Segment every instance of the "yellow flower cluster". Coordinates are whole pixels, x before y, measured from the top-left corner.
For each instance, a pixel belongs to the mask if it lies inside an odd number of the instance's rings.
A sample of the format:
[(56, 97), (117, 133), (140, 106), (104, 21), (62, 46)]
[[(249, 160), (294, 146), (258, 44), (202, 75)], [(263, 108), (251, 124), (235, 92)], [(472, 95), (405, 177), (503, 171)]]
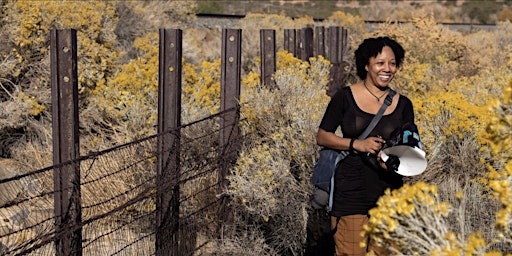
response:
[(430, 146), (435, 145), (435, 141), (444, 141), (451, 138), (461, 139), (470, 134), (478, 133), (482, 132), (493, 116), (492, 112), (487, 105), (476, 105), (463, 95), (459, 93), (444, 91), (431, 91), (428, 95), (412, 99), (415, 109), (418, 127), (422, 135), (422, 141), (426, 148), (427, 152), (430, 150)]
[(218, 112), (220, 105), (220, 77), (221, 59), (216, 59), (212, 61), (205, 61), (201, 62), (200, 66), (190, 63), (183, 63), (183, 73), (182, 100), (183, 112), (182, 117), (184, 122), (190, 122)]
[(503, 207), (497, 214), (496, 224), (502, 233), (501, 234), (505, 239), (512, 242), (512, 155), (510, 154), (512, 142), (512, 81), (504, 88), (501, 101), (496, 105), (495, 109), (498, 115), (493, 118), (486, 130), (487, 134), (486, 138), (489, 142), (496, 161), (503, 166), (489, 166), (488, 183), (495, 196), (501, 203)]
[[(157, 105), (158, 67), (159, 48), (157, 47), (158, 37), (157, 32), (150, 32), (135, 40), (134, 45), (139, 52), (140, 58), (134, 59), (122, 66), (112, 79), (108, 83), (98, 83), (93, 92), (99, 108), (104, 112), (105, 117), (115, 122), (129, 123), (126, 127), (139, 136), (152, 134), (157, 121), (157, 114), (155, 106)], [(199, 119), (217, 112), (220, 104), (220, 58), (210, 62), (206, 61), (202, 62), (200, 67), (190, 63), (183, 63), (182, 78), (183, 83), (182, 104), (183, 111), (182, 116), (182, 122), (187, 122)]]
[(79, 88), (81, 93), (87, 92), (95, 87), (97, 83), (104, 82), (108, 73), (112, 71), (115, 61), (120, 57), (121, 53), (115, 50), (114, 46), (116, 38), (114, 31), (117, 25), (115, 4), (103, 1), (13, 1), (8, 4), (10, 11), (10, 18), (11, 24), (7, 25), (12, 32), (14, 42), (19, 48), (14, 54), (18, 54), (19, 64), (17, 69), (21, 69), (31, 61), (40, 57), (48, 51), (48, 36), (51, 29), (73, 29), (77, 30), (79, 71)]
[(73, 28), (81, 31), (91, 37), (96, 38), (101, 35), (106, 37), (105, 29), (112, 30), (116, 28), (110, 26), (115, 20), (115, 6), (104, 1), (89, 1), (85, 2), (67, 1), (54, 1), (50, 2), (28, 1), (13, 1), (11, 8), (13, 8), (14, 20), (18, 15), (22, 15), (24, 19), (20, 21), (22, 23), (13, 32), (16, 44), (23, 47), (36, 47), (47, 42), (46, 36), (50, 29), (54, 29)]
[(131, 60), (128, 64), (122, 65), (119, 72), (106, 83), (98, 83), (92, 92), (93, 98), (98, 106), (99, 110), (103, 112), (104, 117), (114, 123), (123, 123), (130, 133), (134, 134), (138, 137), (146, 136), (154, 133), (154, 128), (157, 118), (157, 112), (155, 108), (157, 104), (158, 47), (155, 47), (158, 37), (158, 33), (147, 33), (144, 37), (138, 38), (134, 41), (134, 45), (140, 52), (141, 58)]
[(29, 109), (31, 117), (32, 116), (36, 116), (40, 115), (43, 111), (47, 110), (46, 106), (40, 104), (34, 96), (30, 96), (22, 92), (18, 93), (19, 100), (18, 98), (19, 104), (28, 105), (27, 108)]
[(210, 62), (206, 61), (203, 61), (200, 66), (200, 71), (198, 75), (198, 79), (197, 84), (191, 84), (185, 88), (185, 96), (187, 100), (190, 100), (190, 103), (195, 105), (196, 108), (202, 108), (206, 110), (211, 114), (218, 112), (220, 104), (220, 76), (221, 60), (217, 59)]
[(403, 255), (483, 255), (488, 246), (481, 233), (472, 233), (465, 242), (462, 236), (448, 229), (448, 216), (454, 209), (449, 203), (440, 201), (437, 187), (422, 182), (411, 185), (404, 185), (400, 190), (388, 191), (379, 200), (376, 208), (370, 209), (370, 221), (365, 227), (365, 232), (380, 245), (389, 247), (393, 251), (398, 252)]
[(500, 158), (504, 157), (510, 160), (511, 156), (509, 152), (512, 150), (512, 134), (511, 130), (512, 126), (512, 81), (510, 81), (507, 87), (504, 87), (501, 102), (496, 101), (492, 109), (496, 114), (492, 116), (492, 119), (489, 123), (484, 134), (482, 134), (482, 138), (490, 144), (493, 154)]
[(2, 56), (8, 60), (8, 69), (1, 76), (20, 82), (17, 89), (19, 93), (19, 99), (27, 101), (21, 103), (32, 116), (37, 116), (48, 112), (50, 104), (50, 92), (49, 59), (49, 48), (50, 30), (55, 29), (73, 29), (77, 30), (78, 82), (80, 97), (86, 98), (96, 85), (106, 83), (109, 75), (113, 73), (114, 65), (121, 54), (119, 49), (114, 46), (117, 39), (114, 31), (117, 26), (116, 9), (114, 3), (105, 1), (3, 1), (2, 8), (9, 11), (3, 13), (2, 19), (3, 29), (10, 32), (10, 36), (4, 41), (6, 47), (12, 47), (9, 53), (3, 51)]
[(386, 191), (385, 195), (381, 197), (377, 203), (378, 207), (374, 208), (370, 211), (370, 221), (366, 231), (376, 232), (375, 231), (384, 233), (385, 237), (389, 237), (389, 233), (396, 230), (398, 223), (397, 217), (402, 216), (411, 216), (424, 214), (426, 212), (417, 211), (416, 207), (425, 207), (434, 213), (439, 217), (448, 215), (449, 206), (441, 202), (437, 202), (437, 187), (423, 182), (419, 182), (413, 185), (406, 184), (404, 187), (398, 190), (390, 191)]

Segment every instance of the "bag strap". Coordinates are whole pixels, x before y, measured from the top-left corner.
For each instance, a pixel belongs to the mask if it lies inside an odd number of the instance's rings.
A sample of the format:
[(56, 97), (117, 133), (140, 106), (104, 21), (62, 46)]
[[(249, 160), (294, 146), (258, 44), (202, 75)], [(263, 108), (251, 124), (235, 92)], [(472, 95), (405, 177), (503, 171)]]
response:
[[(391, 105), (393, 98), (396, 93), (397, 92), (390, 88), (389, 92), (379, 110), (365, 130), (357, 139), (365, 139), (369, 134), (375, 127), (380, 120), (388, 106)], [(341, 151), (337, 157), (335, 161), (335, 168), (332, 174), (331, 178), (329, 196), (329, 200), (328, 209), (329, 213), (332, 209), (333, 201), (334, 181), (334, 178), (336, 167), (339, 161), (347, 156), (350, 153), (347, 151)]]

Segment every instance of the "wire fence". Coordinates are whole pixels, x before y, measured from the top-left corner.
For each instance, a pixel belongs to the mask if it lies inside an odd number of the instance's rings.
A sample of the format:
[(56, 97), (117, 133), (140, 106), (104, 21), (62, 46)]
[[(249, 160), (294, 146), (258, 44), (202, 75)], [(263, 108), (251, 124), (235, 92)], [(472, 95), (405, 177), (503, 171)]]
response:
[[(51, 31), (52, 97), (54, 163), (60, 164), (0, 180), (0, 255), (155, 255), (159, 256), (190, 255), (209, 255), (209, 251), (221, 237), (224, 226), (230, 222), (229, 200), (224, 193), (227, 186), (226, 177), (247, 134), (241, 134), (240, 105), (241, 29), (222, 29), (221, 104), (219, 113), (186, 125), (181, 125), (181, 72), (182, 40), (181, 29), (162, 30), (160, 34), (158, 133), (152, 136), (85, 156), (78, 156), (79, 138), (76, 30)], [(341, 53), (346, 45), (346, 30), (339, 27), (323, 28), (285, 29), (285, 49), (305, 61), (315, 54), (324, 54), (333, 64), (333, 73), (342, 68)], [(275, 31), (262, 30), (260, 35), (262, 66), (262, 85), (275, 86), (271, 78), (276, 69)], [(336, 88), (342, 85), (339, 78), (328, 87)]]
[[(155, 238), (157, 234), (155, 201), (159, 190), (174, 193), (174, 188), (179, 187), (179, 227), (170, 234), (179, 236), (180, 255), (207, 255), (207, 244), (217, 239), (218, 211), (222, 196), (219, 192), (220, 181), (218, 173), (225, 160), (226, 148), (232, 148), (228, 145), (220, 146), (218, 140), (222, 115), (218, 114), (180, 127), (180, 163), (179, 179), (162, 183), (157, 181), (156, 162), (158, 153), (172, 154), (176, 147), (167, 152), (158, 152), (157, 145), (158, 137), (166, 134), (156, 135), (99, 152), (92, 153), (75, 161), (49, 167), (0, 181), (1, 202), (0, 213), (4, 218), (0, 227), (0, 255), (55, 255), (55, 246), (54, 242), (78, 229), (82, 230), (82, 250), (84, 255), (155, 255)], [(75, 164), (80, 167), (82, 219), (80, 226), (70, 226), (58, 233), (54, 227), (55, 216), (53, 199), (54, 193), (53, 170)], [(240, 141), (231, 141), (236, 144)]]

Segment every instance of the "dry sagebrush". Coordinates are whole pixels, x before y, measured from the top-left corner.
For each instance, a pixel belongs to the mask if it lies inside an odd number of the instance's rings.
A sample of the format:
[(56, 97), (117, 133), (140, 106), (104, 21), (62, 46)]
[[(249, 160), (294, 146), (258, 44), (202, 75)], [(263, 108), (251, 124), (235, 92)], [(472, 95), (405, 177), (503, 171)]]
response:
[[(316, 148), (314, 138), (319, 120), (328, 100), (325, 90), (330, 64), (322, 58), (311, 59), (310, 64), (297, 59), (285, 52), (279, 52), (278, 57), (278, 70), (275, 75), (276, 88), (260, 87), (258, 79), (245, 80), (246, 89), (242, 96), (243, 103), (242, 115), (245, 119), (244, 131), (250, 136), (250, 140), (246, 141), (232, 174), (229, 178), (230, 184), (228, 192), (233, 199), (233, 207), (237, 213), (237, 226), (246, 226), (256, 233), (262, 232), (266, 238), (267, 245), (280, 255), (300, 255), (305, 238), (305, 234), (307, 198), (311, 189), (309, 182), (310, 173)], [(234, 255), (242, 255), (241, 250)], [(232, 237), (230, 241), (239, 241)], [(232, 234), (236, 237), (241, 234)]]

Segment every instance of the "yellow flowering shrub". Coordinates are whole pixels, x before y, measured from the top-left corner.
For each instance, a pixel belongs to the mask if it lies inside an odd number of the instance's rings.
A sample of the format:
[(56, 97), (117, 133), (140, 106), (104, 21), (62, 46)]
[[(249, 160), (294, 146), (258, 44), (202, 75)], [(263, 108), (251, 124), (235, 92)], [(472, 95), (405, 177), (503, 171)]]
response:
[(92, 93), (91, 102), (91, 107), (96, 109), (103, 114), (103, 118), (116, 125), (121, 125), (125, 127), (128, 136), (127, 140), (148, 135), (154, 133), (154, 127), (156, 123), (157, 113), (158, 59), (158, 47), (156, 47), (158, 39), (158, 33), (147, 33), (145, 37), (136, 39), (133, 44), (140, 52), (140, 58), (131, 60), (126, 64), (121, 66), (118, 72), (106, 83), (98, 83)]
[(437, 187), (421, 182), (411, 185), (405, 184), (401, 189), (392, 191), (386, 191), (384, 195), (378, 200), (377, 207), (369, 211), (370, 217), (368, 225), (365, 226), (365, 232), (371, 235), (376, 242), (398, 252), (405, 254), (428, 255), (432, 248), (439, 248), (451, 242), (449, 238), (444, 217), (447, 216), (450, 210), (450, 205), (439, 201), (437, 193)]
[[(351, 14), (340, 11), (335, 11), (324, 21), (326, 26), (340, 26), (348, 30), (346, 34), (350, 36), (357, 33), (350, 33), (356, 31), (360, 34), (364, 34), (366, 31), (366, 27), (364, 18), (360, 16), (356, 16)], [(357, 38), (352, 38), (353, 40)]]
[[(274, 75), (275, 89), (260, 85), (259, 75), (251, 73), (244, 79), (244, 89), (241, 96), (242, 104), (241, 114), (243, 131), (247, 139), (232, 174), (228, 178), (230, 182), (229, 193), (241, 215), (250, 216), (250, 222), (271, 224), (265, 226), (274, 238), (268, 244), (278, 252), (290, 251), (300, 253), (305, 237), (305, 230), (296, 226), (305, 226), (306, 216), (305, 208), (311, 185), (309, 181), (316, 151), (315, 134), (329, 98), (326, 93), (330, 63), (322, 57), (312, 58), (309, 63), (295, 58), (287, 51), (279, 51), (277, 62), (278, 69)], [(253, 228), (260, 228), (259, 224)]]
[[(7, 28), (11, 30), (14, 46), (13, 53), (17, 55), (19, 62), (12, 74), (30, 75), (30, 71), (26, 74), (20, 74), (29, 65), (39, 60), (49, 52), (49, 34), (52, 29), (77, 29), (79, 87), (80, 92), (86, 92), (94, 88), (96, 83), (104, 82), (109, 73), (113, 71), (114, 65), (121, 53), (114, 46), (116, 38), (114, 31), (117, 25), (114, 3), (107, 1), (10, 1), (7, 7), (11, 10), (6, 18), (8, 23)], [(38, 86), (49, 88), (49, 82), (45, 81)]]
[(290, 193), (282, 191), (285, 189), (298, 189), (297, 185), (290, 173), (289, 163), (283, 153), (284, 149), (272, 144), (263, 143), (254, 147), (251, 151), (241, 153), (237, 161), (237, 165), (233, 170), (230, 180), (230, 189), (231, 193), (236, 193), (237, 197), (246, 208), (248, 213), (258, 215), (265, 221), (279, 212), (283, 202), (282, 196)]
[[(0, 72), (2, 79), (1, 83), (9, 85), (2, 88), (4, 110), (9, 110), (14, 104), (16, 111), (9, 111), (1, 127), (12, 127), (26, 131), (25, 137), (29, 141), (21, 141), (12, 146), (17, 149), (9, 149), (26, 162), (24, 155), (40, 154), (43, 160), (51, 151), (51, 140), (46, 138), (51, 125), (50, 47), (50, 31), (54, 29), (75, 29), (77, 33), (78, 80), (81, 114), (84, 130), (93, 130), (91, 123), (87, 122), (89, 112), (82, 109), (88, 102), (87, 97), (97, 84), (105, 84), (110, 76), (114, 72), (115, 64), (123, 52), (116, 47), (116, 38), (115, 30), (118, 24), (115, 3), (110, 1), (9, 1), (2, 1), (2, 15), (1, 20), (3, 41), (0, 47), (0, 54), (2, 61)], [(48, 161), (35, 161), (38, 157), (33, 156), (35, 168), (41, 168), (41, 164)], [(25, 153), (23, 148), (31, 148), (38, 149), (33, 151), (29, 150)], [(10, 95), (7, 100), (4, 95)]]
[(423, 144), (426, 146), (426, 151), (430, 152), (431, 146), (436, 145), (436, 141), (445, 141), (452, 136), (460, 139), (473, 133), (483, 130), (486, 125), (489, 121), (492, 114), (487, 105), (479, 106), (474, 104), (466, 97), (460, 93), (443, 91), (435, 90), (437, 91), (430, 91), (429, 94), (422, 98), (412, 98), (413, 103), (418, 126), (421, 132)]
[(470, 54), (467, 44), (456, 31), (450, 30), (446, 27), (437, 24), (436, 20), (432, 16), (413, 19), (410, 23), (402, 24), (388, 22), (378, 26), (376, 30), (371, 33), (371, 36), (389, 36), (397, 40), (404, 48), (406, 53), (403, 65), (393, 83), (393, 87), (397, 88), (402, 93), (408, 96), (410, 92), (421, 93), (426, 93), (432, 89), (444, 89), (452, 80), (468, 74), (473, 74), (475, 69), (474, 63), (465, 60)]
[[(184, 100), (188, 110), (192, 110), (194, 109), (202, 111), (202, 115), (195, 114), (188, 117), (190, 121), (192, 121), (218, 112), (220, 107), (220, 81), (221, 59), (216, 59), (212, 61), (203, 61), (200, 65), (200, 67), (195, 67), (198, 73), (194, 76), (198, 79), (193, 83), (184, 83), (183, 92)], [(186, 77), (195, 75), (192, 69), (187, 69), (186, 71), (191, 73), (185, 73)]]
[(512, 135), (511, 131), (512, 121), (512, 79), (505, 88), (504, 86), (502, 93), (501, 101), (497, 100), (494, 102), (494, 106), (490, 111), (494, 111), (495, 115), (493, 115), (491, 120), (486, 128), (485, 134), (482, 134), (482, 138), (490, 144), (493, 154), (501, 159), (506, 161), (511, 159), (510, 151), (512, 146)]
[[(126, 64), (121, 66), (119, 70), (107, 84), (99, 83), (94, 90), (91, 101), (95, 103), (93, 107), (98, 109), (109, 122), (121, 124), (128, 129), (128, 133), (136, 137), (145, 136), (155, 133), (154, 128), (157, 121), (157, 100), (159, 59), (158, 32), (149, 32), (144, 37), (135, 39), (134, 46), (138, 51), (141, 57), (131, 60)], [(218, 112), (220, 101), (220, 58), (211, 62), (203, 61), (200, 67), (190, 63), (183, 63), (182, 74), (182, 122), (190, 122)]]
[[(449, 215), (463, 216), (464, 207), (455, 207), (441, 200), (439, 194), (437, 186), (422, 182), (418, 182), (412, 185), (407, 184), (398, 190), (388, 191), (377, 201), (377, 207), (371, 210), (369, 223), (365, 227), (365, 232), (376, 242), (380, 245), (391, 250), (396, 255), (482, 255), (486, 253), (497, 255), (495, 251), (488, 250), (489, 246), (481, 232), (475, 232), (464, 237), (464, 234), (450, 230)], [(462, 198), (458, 198), (459, 204)]]
[(487, 134), (485, 137), (489, 142), (492, 154), (498, 163), (493, 166), (489, 165), (489, 185), (494, 195), (502, 205), (502, 209), (497, 212), (496, 223), (501, 235), (508, 243), (512, 243), (512, 157), (510, 153), (512, 148), (512, 79), (503, 90), (501, 101), (497, 103), (494, 109), (496, 113), (486, 130)]
[[(243, 80), (247, 82), (252, 81), (242, 93), (241, 98), (244, 104), (241, 115), (246, 121), (247, 126), (244, 130), (249, 134), (257, 134), (257, 136), (282, 138), (282, 142), (289, 151), (297, 151), (290, 156), (313, 155), (315, 147), (310, 147), (315, 144), (314, 137), (317, 128), (326, 106), (329, 98), (325, 93), (327, 86), (330, 63), (323, 57), (314, 58), (310, 59), (310, 63), (302, 61), (285, 51), (279, 51), (278, 56), (278, 68), (274, 76), (277, 89), (261, 87), (258, 80)], [(277, 127), (281, 127), (283, 134), (275, 134)], [(258, 140), (262, 138), (254, 138)]]

